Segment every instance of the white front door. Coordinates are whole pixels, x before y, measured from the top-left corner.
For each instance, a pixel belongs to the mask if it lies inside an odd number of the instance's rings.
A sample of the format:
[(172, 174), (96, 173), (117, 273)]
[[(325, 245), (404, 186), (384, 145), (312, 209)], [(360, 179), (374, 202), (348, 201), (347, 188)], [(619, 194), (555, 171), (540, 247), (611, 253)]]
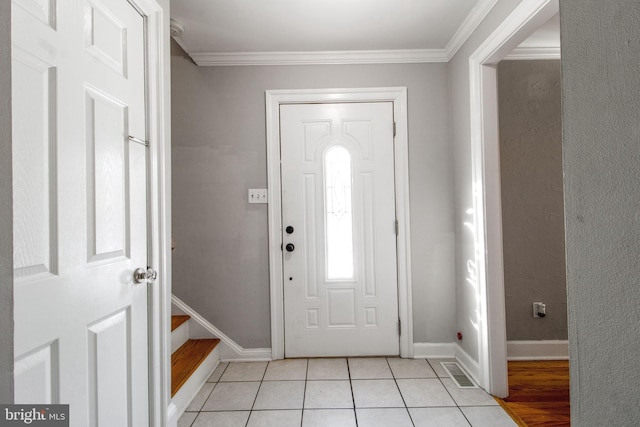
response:
[(39, 404), (56, 403), (70, 404), (70, 426), (148, 426), (147, 284), (134, 284), (133, 270), (147, 267), (146, 147), (128, 141), (128, 135), (146, 139), (144, 20), (126, 0), (13, 0), (12, 14), (13, 148), (15, 308), (15, 402)]
[(299, 104), (280, 106), (282, 196), (285, 345), (285, 357), (380, 355), (398, 355), (399, 348), (394, 169), (393, 102), (373, 103)]

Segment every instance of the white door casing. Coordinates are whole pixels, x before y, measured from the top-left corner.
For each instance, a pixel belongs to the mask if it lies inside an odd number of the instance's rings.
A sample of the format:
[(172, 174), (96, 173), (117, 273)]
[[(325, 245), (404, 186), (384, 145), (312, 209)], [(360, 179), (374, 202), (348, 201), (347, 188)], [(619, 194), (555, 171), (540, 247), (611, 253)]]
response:
[(393, 146), (393, 102), (375, 103), (303, 104), (280, 105), (282, 201), (284, 256), (285, 357), (399, 355)]
[(127, 141), (129, 135), (146, 140), (144, 18), (125, 0), (69, 0), (62, 2), (14, 0), (12, 10), (14, 253), (15, 283), (14, 295), (15, 323), (15, 403), (70, 403), (71, 426), (137, 426), (149, 424), (149, 397), (147, 284), (133, 284), (133, 270), (148, 266), (146, 147)]
[(412, 317), (411, 315), (410, 232), (408, 172), (407, 104), (406, 88), (358, 88), (347, 89), (278, 90), (266, 92), (267, 127), (267, 146), (269, 218), (269, 245), (271, 304), (272, 354), (273, 359), (281, 359), (285, 356), (284, 297), (284, 285), (290, 276), (284, 277), (283, 265), (285, 261), (282, 247), (286, 224), (282, 223), (283, 216), (281, 199), (280, 138), (280, 106), (287, 104), (376, 102), (392, 102), (393, 116), (396, 123), (396, 134), (393, 154), (394, 170), (395, 210), (398, 221), (398, 232), (396, 240), (397, 258), (397, 283), (398, 315), (402, 324), (402, 331), (400, 335), (400, 357), (413, 357)]
[(470, 129), (472, 176), (474, 185), (473, 198), (473, 229), (476, 258), (477, 304), (479, 334), (478, 347), (479, 358), (478, 371), (474, 375), (482, 387), (495, 396), (508, 397), (507, 354), (502, 235), (498, 125), (498, 109), (496, 64), (502, 60), (537, 29), (559, 12), (559, 0), (523, 0), (485, 40), (471, 55), (469, 61), (470, 95)]

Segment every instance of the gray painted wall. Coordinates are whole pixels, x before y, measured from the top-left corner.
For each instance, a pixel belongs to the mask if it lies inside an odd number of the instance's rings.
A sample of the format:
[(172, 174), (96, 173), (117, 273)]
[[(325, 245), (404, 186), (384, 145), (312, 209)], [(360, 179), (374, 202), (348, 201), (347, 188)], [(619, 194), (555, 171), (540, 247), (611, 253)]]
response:
[(638, 213), (640, 202), (639, 180), (640, 176), (640, 74), (637, 69), (640, 61), (640, 3), (636, 0), (564, 0), (560, 2), (563, 61), (563, 158), (565, 177), (566, 250), (569, 311), (569, 326), (572, 426), (635, 426), (639, 423), (638, 385), (640, 381), (640, 341), (638, 331), (640, 316), (640, 220)]
[(264, 91), (271, 89), (406, 86), (408, 90), (413, 293), (415, 342), (452, 342), (455, 332), (453, 193), (447, 65), (442, 64), (334, 66), (197, 67), (175, 45), (172, 59), (173, 181), (173, 233), (177, 246), (173, 256), (173, 292), (241, 346), (249, 348), (270, 348), (270, 317), (268, 272), (267, 205), (247, 205), (248, 188), (266, 188), (266, 147)]
[(456, 300), (457, 328), (463, 333), (462, 348), (469, 356), (478, 361), (478, 338), (477, 293), (467, 280), (470, 276), (470, 261), (476, 260), (473, 230), (464, 223), (473, 221), (473, 216), (468, 213), (473, 212), (471, 147), (470, 136), (470, 96), (469, 73), (469, 57), (522, 0), (500, 0), (448, 64), (448, 72), (450, 80), (450, 95), (452, 110), (451, 120), (452, 124), (454, 170), (455, 236), (456, 257), (455, 261), (456, 281)]
[(11, 48), (10, 31), (11, 1), (1, 1), (0, 6), (0, 403), (13, 403), (13, 260), (12, 201), (11, 120)]
[[(540, 61), (502, 61), (498, 66), (500, 158), (503, 233), (505, 302), (508, 340), (567, 340), (567, 334), (563, 195), (560, 60)], [(532, 304), (535, 300), (546, 303), (547, 317), (535, 319), (532, 315)]]

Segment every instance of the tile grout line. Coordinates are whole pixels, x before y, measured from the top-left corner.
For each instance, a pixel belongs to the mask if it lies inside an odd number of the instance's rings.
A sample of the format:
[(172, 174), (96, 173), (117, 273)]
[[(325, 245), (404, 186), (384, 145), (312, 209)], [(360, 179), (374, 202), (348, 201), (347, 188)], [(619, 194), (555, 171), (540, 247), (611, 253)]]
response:
[(306, 396), (306, 392), (308, 380), (309, 364), (310, 361), (307, 357), (306, 362), (305, 379), (305, 383), (303, 393), (303, 397), (301, 414), (300, 423), (300, 427), (302, 427), (304, 418), (305, 408)]
[(385, 358), (386, 361), (392, 376), (394, 382), (404, 405), (404, 409), (405, 409), (413, 426), (415, 427), (415, 424), (412, 417), (401, 390), (398, 384), (396, 376), (391, 365), (389, 361), (389, 357)]
[[(196, 416), (190, 425), (190, 427), (192, 427), (193, 426), (200, 415), (204, 406), (219, 383), (220, 378), (221, 379), (229, 365), (229, 363), (228, 362), (226, 366), (225, 366), (217, 380), (215, 381), (214, 386), (209, 394), (198, 411)], [(220, 366), (220, 363), (225, 363), (223, 362), (219, 362), (219, 364), (214, 371)]]
[(437, 378), (447, 393), (451, 398), (456, 405), (456, 407), (470, 426), (472, 427), (472, 425), (470, 421), (465, 414), (461, 409), (458, 403), (451, 393), (435, 370), (435, 369), (428, 360), (427, 361), (430, 365), (436, 374)]
[(260, 380), (260, 383), (252, 404), (251, 408), (249, 411), (249, 415), (245, 424), (245, 427), (247, 427), (253, 413), (256, 401), (262, 387), (266, 373), (271, 362), (270, 360), (265, 367), (265, 369)]
[(351, 390), (351, 394), (353, 406), (353, 410), (354, 418), (356, 423), (356, 427), (358, 427), (358, 421), (355, 402), (355, 398), (353, 390), (352, 377), (351, 377), (349, 357), (346, 358), (348, 376), (350, 389)]
[[(456, 400), (449, 388), (445, 385), (444, 380), (449, 378), (446, 376), (439, 376), (434, 367), (437, 363), (424, 358), (425, 361), (434, 373), (438, 382), (445, 390), (454, 403), (458, 411), (469, 427), (473, 427), (473, 425)], [(193, 427), (200, 416), (203, 412), (236, 412), (234, 411), (202, 411), (207, 401), (210, 399), (212, 394), (220, 384), (220, 381), (233, 362), (227, 362), (226, 366), (222, 366), (222, 371), (216, 381), (212, 381), (213, 386), (198, 411), (188, 411), (196, 414), (194, 419), (189, 425)], [(383, 357), (388, 369), (399, 393), (404, 406), (405, 411), (407, 411), (411, 425), (415, 426), (415, 422), (407, 404), (405, 397), (400, 389), (398, 381), (405, 378), (398, 378), (391, 365), (389, 357)], [(266, 374), (273, 361), (267, 363), (259, 380), (259, 386), (250, 409), (248, 410), (249, 414), (244, 426), (248, 427), (249, 423), (254, 412), (260, 412), (261, 410), (255, 408), (259, 394), (266, 380)], [(359, 425), (356, 404), (355, 405), (354, 380), (351, 372), (350, 357), (346, 359), (348, 378), (352, 400), (354, 419), (357, 427)], [(306, 392), (309, 380), (310, 364), (309, 358), (306, 358), (300, 425), (302, 427), (304, 420), (306, 397)], [(361, 409), (400, 409), (392, 406), (388, 407), (375, 407), (364, 407)], [(488, 406), (486, 405), (478, 404), (476, 405), (466, 405), (463, 407), (474, 407), (483, 408)], [(427, 406), (424, 408), (434, 408), (438, 407), (447, 408), (450, 406)], [(264, 411), (268, 411), (273, 409), (266, 408)], [(288, 381), (298, 381), (295, 378)], [(244, 410), (237, 410), (241, 412)]]

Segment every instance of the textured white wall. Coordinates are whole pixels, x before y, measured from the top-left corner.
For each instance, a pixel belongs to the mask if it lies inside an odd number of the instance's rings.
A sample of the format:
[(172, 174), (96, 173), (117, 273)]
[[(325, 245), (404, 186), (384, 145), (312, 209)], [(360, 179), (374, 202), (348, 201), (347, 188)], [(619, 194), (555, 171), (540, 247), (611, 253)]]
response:
[[(501, 61), (498, 66), (500, 159), (503, 235), (505, 304), (507, 325), (507, 340), (567, 340), (567, 312), (566, 301), (562, 151), (560, 60), (530, 61)], [(532, 304), (536, 300), (547, 304), (547, 317), (535, 319), (532, 315)]]
[(0, 6), (0, 403), (13, 403), (13, 265), (12, 198), (11, 145), (11, 84), (10, 17), (11, 1), (1, 1)]
[(563, 88), (563, 158), (565, 178), (565, 205), (571, 389), (571, 410), (572, 426), (637, 426), (640, 421), (638, 386), (640, 382), (640, 341), (638, 331), (640, 323), (640, 126), (640, 74), (637, 69), (640, 61), (640, 2), (633, 0), (561, 0), (561, 20)]
[(173, 292), (242, 346), (250, 348), (270, 347), (270, 321), (267, 230), (267, 211), (265, 205), (247, 205), (247, 188), (266, 188), (266, 151), (264, 91), (270, 89), (406, 86), (408, 90), (413, 293), (415, 342), (452, 342), (455, 331), (455, 303), (453, 267), (453, 192), (447, 68), (444, 64), (335, 66), (197, 67), (174, 46), (173, 66), (173, 227), (177, 248), (174, 252)]

